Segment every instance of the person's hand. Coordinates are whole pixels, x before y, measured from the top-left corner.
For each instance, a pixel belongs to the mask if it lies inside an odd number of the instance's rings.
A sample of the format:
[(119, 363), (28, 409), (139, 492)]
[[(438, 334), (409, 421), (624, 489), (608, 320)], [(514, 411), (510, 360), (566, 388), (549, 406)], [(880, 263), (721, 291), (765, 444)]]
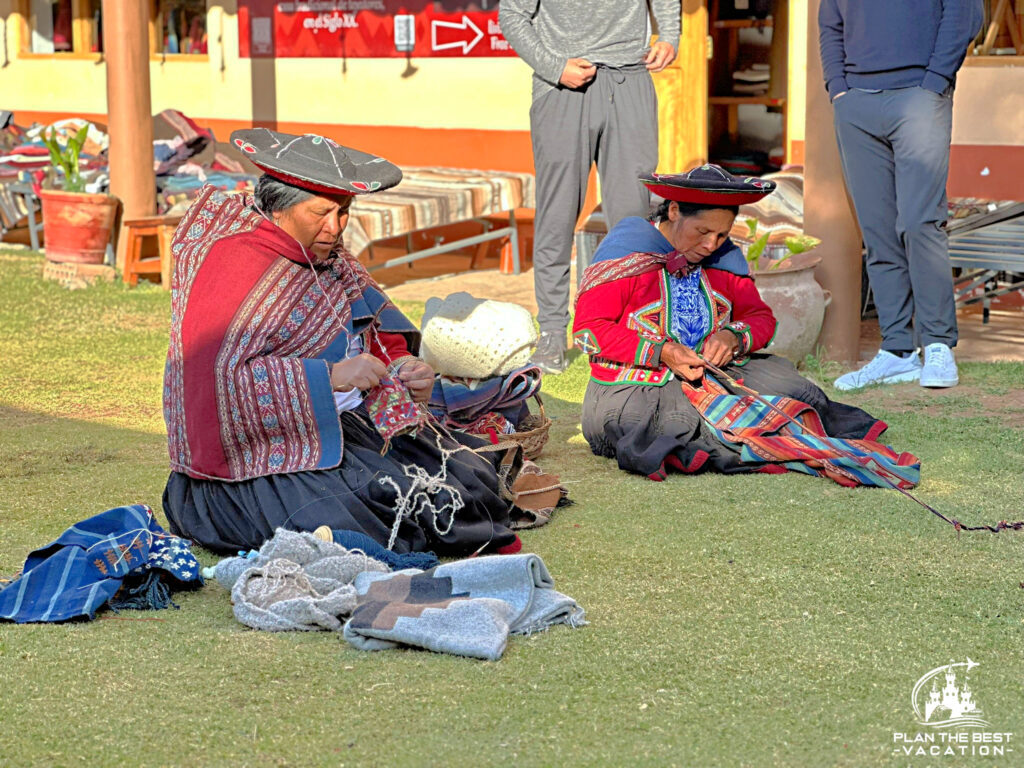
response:
[(587, 60), (582, 58), (569, 58), (558, 81), (570, 89), (578, 89), (585, 85), (593, 80), (596, 74), (596, 66)]
[(676, 49), (670, 43), (663, 41), (657, 41), (651, 48), (645, 58), (645, 65), (647, 70), (653, 73), (662, 71), (674, 61), (677, 55)]
[(667, 342), (662, 346), (661, 355), (661, 361), (667, 365), (674, 373), (689, 381), (699, 381), (703, 376), (704, 371), (703, 362), (692, 349), (675, 342)]
[(842, 91), (834, 96), (832, 99), (833, 104), (839, 100), (840, 98), (848, 93), (848, 91)]
[(398, 371), (398, 377), (407, 387), (413, 400), (420, 403), (428, 401), (435, 381), (435, 374), (432, 368), (425, 362), (418, 360), (412, 360), (402, 365)]
[(387, 373), (387, 369), (384, 363), (373, 355), (365, 353), (336, 363), (331, 367), (331, 382), (333, 390), (345, 392), (354, 389), (365, 391), (374, 388)]
[(702, 349), (702, 355), (705, 360), (716, 367), (722, 367), (728, 364), (734, 359), (740, 348), (739, 338), (729, 330), (721, 330), (706, 339)]

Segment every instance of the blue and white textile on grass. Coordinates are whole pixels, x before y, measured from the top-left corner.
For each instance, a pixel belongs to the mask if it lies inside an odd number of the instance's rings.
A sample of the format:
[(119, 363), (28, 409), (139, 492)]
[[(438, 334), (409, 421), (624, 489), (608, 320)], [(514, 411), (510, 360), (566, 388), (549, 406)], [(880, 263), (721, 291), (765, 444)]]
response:
[(199, 566), (187, 541), (166, 533), (156, 521), (150, 508), (144, 505), (132, 505), (114, 508), (71, 526), (53, 542), (29, 554), (20, 576), (0, 591), (0, 618), (19, 622), (56, 622), (83, 616), (94, 618), (97, 610), (109, 601), (116, 607), (136, 608), (168, 607), (170, 587), (203, 584)]

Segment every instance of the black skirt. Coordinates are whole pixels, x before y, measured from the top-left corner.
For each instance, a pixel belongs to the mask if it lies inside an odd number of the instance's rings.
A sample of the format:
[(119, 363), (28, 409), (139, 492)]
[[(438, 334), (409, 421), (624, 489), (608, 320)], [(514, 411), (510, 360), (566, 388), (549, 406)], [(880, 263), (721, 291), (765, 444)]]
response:
[[(740, 445), (721, 442), (683, 392), (678, 382), (670, 381), (663, 386), (624, 384), (605, 385), (592, 380), (589, 384), (584, 399), (582, 430), (593, 452), (598, 455), (616, 459), (621, 469), (661, 480), (670, 468), (687, 473), (707, 468), (726, 473), (750, 472), (754, 468), (741, 462)], [(875, 438), (885, 426), (862, 409), (830, 400), (821, 388), (800, 375), (789, 361), (779, 356), (755, 354), (743, 367), (731, 365), (723, 370), (761, 394), (787, 396), (812, 406), (820, 416), (827, 435), (838, 438), (861, 439), (870, 434)]]
[[(442, 462), (441, 446), (448, 450), (484, 445), (483, 441), (457, 432), (455, 440), (440, 437), (426, 428), (415, 437), (407, 435), (394, 438), (387, 453), (381, 456), (383, 442), (362, 407), (340, 415), (344, 439), (343, 461), (338, 468), (269, 475), (239, 482), (200, 480), (172, 471), (163, 496), (163, 507), (172, 532), (219, 553), (258, 548), (280, 527), (309, 532), (321, 526), (364, 533), (383, 545), (388, 545), (396, 519), (396, 500), (415, 484), (405, 471), (420, 468), (431, 476), (441, 471)], [(417, 498), (430, 504), (413, 504), (418, 513), (402, 518), (392, 548), (394, 552), (433, 551), (442, 556), (465, 556), (480, 550), (493, 552), (518, 540), (508, 526), (512, 503), (499, 475), (500, 454), (458, 450), (448, 455), (446, 487), (427, 490)], [(453, 514), (442, 509), (452, 503), (454, 493), (462, 500), (462, 508)], [(381, 481), (387, 478), (398, 485), (399, 490)]]

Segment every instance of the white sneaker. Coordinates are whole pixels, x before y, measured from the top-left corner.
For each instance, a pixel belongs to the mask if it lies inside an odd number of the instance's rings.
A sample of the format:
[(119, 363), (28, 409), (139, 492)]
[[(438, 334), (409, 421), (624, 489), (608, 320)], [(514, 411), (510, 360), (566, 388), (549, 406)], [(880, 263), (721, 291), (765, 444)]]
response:
[(949, 346), (941, 343), (933, 343), (924, 348), (924, 364), (920, 374), (920, 385), (924, 387), (939, 388), (952, 387), (958, 384), (958, 372), (953, 353)]
[(860, 369), (844, 374), (835, 380), (834, 387), (842, 392), (874, 385), (915, 381), (920, 378), (922, 366), (916, 351), (906, 358), (895, 355), (885, 350), (880, 350), (872, 360)]

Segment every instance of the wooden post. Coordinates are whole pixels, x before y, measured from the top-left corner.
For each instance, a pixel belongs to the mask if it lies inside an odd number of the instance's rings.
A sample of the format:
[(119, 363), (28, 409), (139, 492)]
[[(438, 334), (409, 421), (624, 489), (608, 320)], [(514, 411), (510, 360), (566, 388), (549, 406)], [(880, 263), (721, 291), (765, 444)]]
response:
[[(110, 140), (109, 157), (111, 193), (121, 199), (124, 219), (154, 215), (156, 211), (156, 191), (153, 161), (153, 131), (151, 107), (149, 61), (149, 3), (132, 0), (102, 0), (104, 54), (107, 78), (107, 108)], [(119, 242), (117, 252), (117, 268), (124, 270), (124, 242)]]
[(858, 355), (860, 326), (861, 236), (844, 183), (833, 124), (832, 108), (824, 85), (820, 55), (817, 17), (820, 0), (808, 0), (805, 154), (804, 231), (823, 240), (816, 252), (823, 258), (815, 273), (818, 282), (832, 293), (832, 302), (826, 312), (820, 341), (828, 358), (844, 362), (856, 362)]
[(665, 173), (680, 173), (706, 161), (708, 136), (707, 120), (708, 72), (707, 47), (707, 0), (682, 0), (682, 31), (677, 60), (672, 65), (654, 76), (658, 99), (659, 123), (659, 171)]

